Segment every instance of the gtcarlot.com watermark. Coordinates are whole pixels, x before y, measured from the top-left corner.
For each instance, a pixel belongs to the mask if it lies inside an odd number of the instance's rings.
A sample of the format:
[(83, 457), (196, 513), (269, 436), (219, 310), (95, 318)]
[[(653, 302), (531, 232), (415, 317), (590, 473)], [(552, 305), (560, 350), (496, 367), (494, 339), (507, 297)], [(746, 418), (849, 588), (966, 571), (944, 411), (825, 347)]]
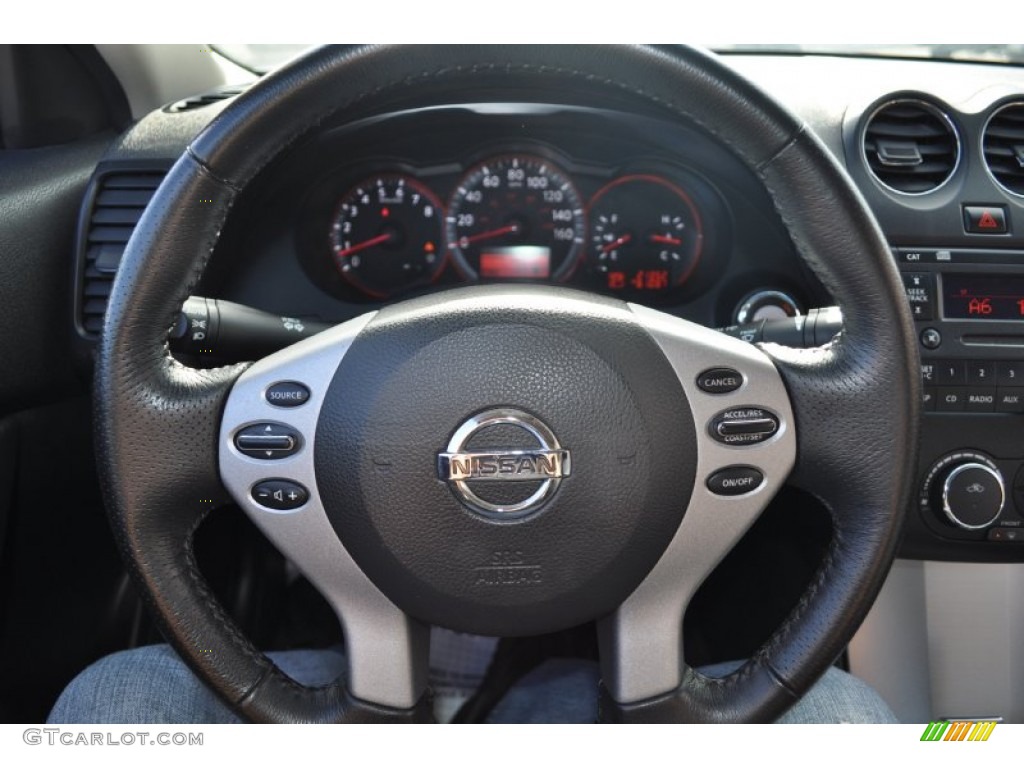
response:
[(108, 731), (88, 731), (49, 727), (26, 729), (21, 736), (27, 745), (102, 746), (202, 746), (204, 734), (200, 732), (172, 732), (128, 731), (116, 733)]

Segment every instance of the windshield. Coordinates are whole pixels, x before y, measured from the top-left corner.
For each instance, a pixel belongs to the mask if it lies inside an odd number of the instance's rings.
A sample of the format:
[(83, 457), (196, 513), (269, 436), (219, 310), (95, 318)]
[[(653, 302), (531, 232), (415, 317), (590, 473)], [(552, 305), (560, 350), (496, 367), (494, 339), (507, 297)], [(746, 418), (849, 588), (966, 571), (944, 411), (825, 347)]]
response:
[(872, 56), (890, 58), (912, 58), (1024, 65), (1024, 44), (963, 44), (947, 43), (942, 44), (737, 44), (710, 45), (712, 49), (723, 52), (760, 53), (818, 54), (852, 56)]
[[(708, 46), (716, 51), (730, 53), (814, 54), (950, 60), (1020, 65), (1024, 64), (1024, 44), (774, 44), (712, 44)], [(261, 75), (312, 47), (308, 44), (214, 44), (213, 48), (234, 63)]]

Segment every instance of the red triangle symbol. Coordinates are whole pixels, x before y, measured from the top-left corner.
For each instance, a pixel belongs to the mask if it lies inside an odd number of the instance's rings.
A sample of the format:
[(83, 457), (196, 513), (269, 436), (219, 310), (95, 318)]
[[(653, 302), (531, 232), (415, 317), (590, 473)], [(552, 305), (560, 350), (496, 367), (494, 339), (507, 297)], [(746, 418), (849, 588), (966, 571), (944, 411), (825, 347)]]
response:
[(999, 225), (997, 221), (990, 212), (986, 211), (982, 214), (977, 226), (981, 229), (992, 229), (999, 228)]

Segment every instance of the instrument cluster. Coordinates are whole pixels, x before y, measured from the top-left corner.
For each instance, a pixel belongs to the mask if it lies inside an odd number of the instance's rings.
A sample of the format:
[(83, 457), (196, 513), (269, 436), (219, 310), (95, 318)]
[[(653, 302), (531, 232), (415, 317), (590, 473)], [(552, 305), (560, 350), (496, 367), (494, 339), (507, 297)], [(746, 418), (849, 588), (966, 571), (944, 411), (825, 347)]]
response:
[(403, 160), (385, 159), (362, 163), (336, 178), (328, 218), (318, 247), (349, 296), (364, 300), (389, 300), (438, 287), (464, 283), (526, 281), (568, 285), (650, 303), (676, 300), (704, 269), (715, 243), (723, 205), (712, 185), (688, 169), (653, 159), (614, 167), (577, 162), (545, 144), (498, 146), (462, 163), (419, 166)]

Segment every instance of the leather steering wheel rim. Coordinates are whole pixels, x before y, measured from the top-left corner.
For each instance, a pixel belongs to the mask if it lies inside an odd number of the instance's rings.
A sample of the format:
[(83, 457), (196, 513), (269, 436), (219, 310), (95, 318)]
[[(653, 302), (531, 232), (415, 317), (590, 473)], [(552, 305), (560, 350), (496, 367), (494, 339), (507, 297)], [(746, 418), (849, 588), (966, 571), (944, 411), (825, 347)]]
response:
[(688, 670), (677, 688), (650, 700), (620, 705), (602, 691), (602, 721), (728, 722), (773, 720), (804, 693), (842, 651), (876, 597), (892, 562), (915, 464), (920, 395), (915, 334), (896, 268), (871, 213), (842, 170), (806, 126), (716, 58), (697, 50), (673, 47), (418, 46), (319, 49), (261, 80), (218, 115), (174, 165), (134, 232), (113, 287), (96, 365), (95, 400), (99, 469), (112, 524), (122, 551), (168, 640), (198, 675), (244, 718), (257, 721), (313, 722), (430, 721), (428, 693), (410, 708), (389, 707), (355, 699), (342, 683), (310, 689), (288, 679), (242, 635), (205, 586), (192, 554), (191, 537), (207, 511), (230, 500), (218, 474), (218, 429), (226, 397), (246, 365), (199, 371), (179, 364), (168, 353), (167, 330), (201, 274), (237, 196), (265, 165), (325, 119), (436, 85), (459, 88), (504, 78), (517, 84), (596, 88), (642, 100), (689, 125), (696, 125), (730, 148), (763, 182), (801, 257), (828, 288), (843, 311), (844, 332), (828, 346), (805, 351), (763, 344), (785, 382), (799, 432), (797, 463), (789, 481), (822, 500), (832, 516), (834, 538), (819, 572), (794, 611), (747, 664), (728, 677), (713, 681)]

